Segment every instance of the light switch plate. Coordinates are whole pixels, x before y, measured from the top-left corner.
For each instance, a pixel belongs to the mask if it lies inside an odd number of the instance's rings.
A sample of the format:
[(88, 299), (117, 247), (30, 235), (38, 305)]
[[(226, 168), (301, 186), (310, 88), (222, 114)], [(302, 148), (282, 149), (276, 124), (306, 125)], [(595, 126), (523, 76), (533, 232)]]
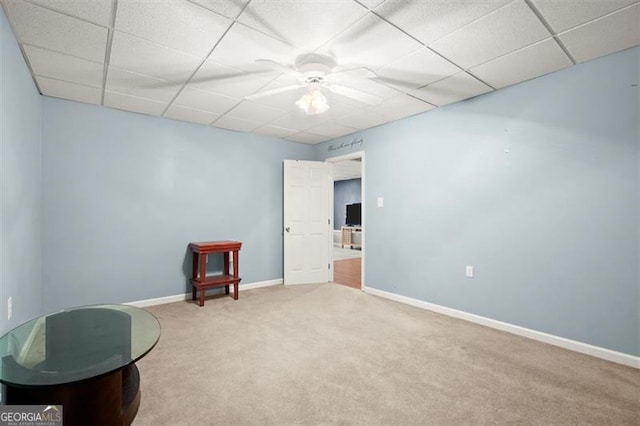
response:
[(378, 197), (377, 200), (377, 206), (379, 207), (383, 207), (384, 205), (384, 201), (382, 197)]

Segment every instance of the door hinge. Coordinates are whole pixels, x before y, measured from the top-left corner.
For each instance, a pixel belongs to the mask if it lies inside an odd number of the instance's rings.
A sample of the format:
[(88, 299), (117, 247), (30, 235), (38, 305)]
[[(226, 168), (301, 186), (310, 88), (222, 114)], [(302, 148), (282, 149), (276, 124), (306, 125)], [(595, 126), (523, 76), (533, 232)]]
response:
[(329, 218), (328, 221), (328, 225), (331, 225), (331, 222)]
[(331, 266), (329, 262), (328, 264), (328, 269), (330, 269), (330, 265)]

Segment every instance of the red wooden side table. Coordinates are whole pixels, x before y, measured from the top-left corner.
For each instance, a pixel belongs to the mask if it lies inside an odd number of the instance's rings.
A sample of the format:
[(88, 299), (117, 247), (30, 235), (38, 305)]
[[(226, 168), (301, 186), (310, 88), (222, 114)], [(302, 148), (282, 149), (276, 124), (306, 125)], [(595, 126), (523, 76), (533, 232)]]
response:
[[(234, 287), (233, 299), (238, 300), (238, 289), (241, 279), (239, 276), (239, 253), (242, 243), (237, 241), (212, 241), (208, 242), (193, 242), (188, 245), (193, 254), (192, 287), (192, 300), (196, 300), (196, 293), (200, 290), (199, 306), (204, 306), (205, 300), (205, 290), (211, 288), (225, 286), (225, 293), (229, 295), (229, 285), (233, 283)], [(218, 275), (206, 276), (208, 255), (213, 253), (223, 253), (223, 273)], [(230, 252), (233, 256), (233, 275), (230, 274), (229, 257)]]

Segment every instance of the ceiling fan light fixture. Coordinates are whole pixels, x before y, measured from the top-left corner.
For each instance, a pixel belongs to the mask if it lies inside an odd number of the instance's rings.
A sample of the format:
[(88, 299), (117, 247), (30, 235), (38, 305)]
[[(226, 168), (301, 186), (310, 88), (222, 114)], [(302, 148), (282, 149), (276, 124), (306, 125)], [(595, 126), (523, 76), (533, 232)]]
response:
[(319, 89), (316, 88), (311, 90), (304, 95), (296, 101), (296, 105), (301, 109), (308, 115), (315, 115), (320, 114), (326, 112), (329, 108), (326, 97), (322, 93)]

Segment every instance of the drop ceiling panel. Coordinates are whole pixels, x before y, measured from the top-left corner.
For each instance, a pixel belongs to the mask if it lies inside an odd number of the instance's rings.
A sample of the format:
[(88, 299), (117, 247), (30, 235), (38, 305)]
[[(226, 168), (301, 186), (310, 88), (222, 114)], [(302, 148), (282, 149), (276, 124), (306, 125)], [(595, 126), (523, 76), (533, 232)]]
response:
[[(580, 62), (640, 44), (640, 0), (250, 0), (0, 0), (42, 94), (127, 110), (220, 127), (312, 143), (349, 134), (461, 100), (494, 90), (488, 84), (503, 87), (572, 65), (567, 51)], [(375, 78), (345, 78), (339, 85), (369, 94), (372, 103), (365, 103), (321, 87), (330, 108), (323, 114), (307, 117), (294, 103), (309, 90), (308, 86), (247, 101), (245, 96), (299, 83), (299, 77), (255, 60), (268, 59), (292, 67), (301, 54), (309, 51), (332, 55), (337, 63), (335, 71), (364, 66), (378, 73)], [(107, 53), (109, 30), (114, 34)], [(551, 27), (562, 32), (550, 36)], [(106, 77), (103, 61), (109, 60)], [(107, 30), (115, 17), (115, 29)]]
[(256, 123), (248, 120), (233, 118), (226, 115), (217, 119), (213, 124), (214, 127), (217, 127), (236, 131), (251, 132), (262, 125), (261, 123)]
[(217, 63), (248, 72), (261, 71), (272, 71), (269, 67), (256, 63), (256, 59), (268, 59), (285, 64), (292, 64), (297, 56), (300, 52), (287, 44), (240, 24), (234, 24), (227, 34), (215, 49), (209, 59)]
[(352, 113), (355, 110), (368, 108), (370, 105), (345, 96), (326, 91), (322, 91), (327, 99), (327, 102), (330, 108), (326, 113), (321, 114), (321, 117), (325, 117), (328, 119), (338, 119), (343, 117), (348, 114)]
[(118, 92), (105, 91), (104, 102), (105, 106), (132, 112), (154, 115), (161, 115), (167, 105), (166, 103), (159, 102), (148, 99), (117, 93)]
[(561, 32), (594, 19), (601, 17), (607, 14), (629, 5), (638, 2), (638, 0), (583, 0), (579, 2), (564, 0), (531, 0), (532, 3), (538, 10), (556, 33)]
[(306, 130), (312, 127), (314, 127), (327, 120), (326, 115), (322, 114), (309, 116), (304, 114), (302, 111), (294, 111), (277, 118), (268, 124), (278, 127), (296, 130), (297, 132)]
[(357, 79), (341, 82), (341, 85), (345, 86), (371, 94), (377, 96), (382, 99), (387, 99), (395, 96), (399, 94), (399, 91), (384, 84), (379, 82), (377, 78), (372, 79)]
[(184, 82), (193, 74), (202, 61), (200, 58), (167, 48), (140, 38), (116, 31), (113, 37), (110, 64), (116, 67), (166, 80), (178, 82)]
[(203, 91), (187, 86), (182, 91), (175, 99), (174, 104), (180, 106), (219, 114), (223, 114), (238, 103), (238, 99)]
[[(300, 88), (292, 90), (258, 98), (253, 100), (254, 102), (284, 110), (292, 110), (295, 106), (295, 101), (305, 94), (305, 89)], [(263, 92), (283, 87), (283, 85), (276, 82), (271, 82), (260, 90), (259, 92)]]
[(462, 70), (445, 59), (426, 48), (423, 48), (377, 71), (379, 77), (377, 80), (381, 81), (401, 91), (405, 92), (428, 84), (454, 74), (458, 73)]
[(30, 0), (31, 2), (63, 13), (75, 17), (86, 20), (99, 25), (106, 27), (110, 26), (113, 0), (70, 1), (58, 0)]
[(168, 103), (174, 98), (183, 85), (175, 83), (113, 67), (109, 67), (106, 84), (106, 89), (111, 91)]
[(37, 75), (93, 87), (101, 88), (102, 84), (104, 67), (102, 63), (95, 62), (71, 56), (32, 46), (25, 45), (24, 50), (30, 62), (33, 73)]
[(586, 24), (559, 35), (559, 37), (576, 61), (582, 62), (640, 44), (640, 4), (636, 4), (622, 10)]
[(61, 81), (39, 76), (36, 79), (38, 85), (43, 95), (71, 100), (86, 103), (99, 105), (101, 101), (101, 90), (97, 88)]
[(194, 3), (199, 5), (228, 18), (236, 18), (242, 10), (249, 0), (189, 0)]
[(168, 1), (162, 2), (162, 7), (158, 7), (157, 1), (125, 0), (119, 0), (115, 25), (116, 29), (201, 58), (205, 58), (229, 26), (232, 21), (197, 5), (186, 1)]
[(495, 88), (501, 88), (571, 66), (572, 62), (554, 39), (551, 38), (535, 44), (475, 67), (469, 70), (476, 76)]
[(465, 72), (460, 73), (411, 92), (412, 95), (428, 102), (434, 105), (441, 106), (476, 96), (491, 91), (490, 87), (479, 81), (472, 76)]
[(107, 39), (107, 29), (102, 27), (43, 8), (23, 1), (21, 2), (10, 1), (6, 3), (13, 26), (15, 28), (17, 37), (21, 43), (29, 44), (98, 62), (104, 62)]
[(339, 64), (344, 66), (353, 65), (366, 66), (375, 70), (391, 63), (423, 47), (423, 45), (388, 23), (373, 15), (368, 15), (356, 23), (334, 40), (322, 47), (321, 51), (330, 53), (336, 57)]
[(287, 137), (287, 139), (293, 141), (308, 144), (316, 144), (328, 140), (328, 138), (324, 136), (314, 134), (307, 132), (301, 132)]
[(239, 21), (251, 27), (284, 41), (293, 46), (306, 51), (312, 51), (348, 27), (367, 13), (367, 9), (353, 1), (335, 1), (329, 2), (319, 1), (280, 0), (282, 1), (267, 1), (251, 2), (239, 18)]
[(359, 4), (360, 3), (369, 9), (374, 9), (379, 5), (385, 1), (386, 0), (358, 0)]
[(370, 128), (394, 120), (391, 117), (378, 113), (372, 110), (359, 110), (342, 119), (338, 120), (338, 123), (348, 127), (355, 128), (359, 130)]
[(373, 108), (376, 112), (395, 119), (406, 117), (431, 110), (435, 108), (435, 106), (405, 94), (401, 94), (393, 98), (384, 101)]
[(182, 107), (175, 105), (171, 105), (165, 113), (163, 117), (200, 124), (209, 124), (215, 120), (219, 115), (213, 113), (189, 108)]
[(292, 129), (284, 128), (272, 125), (265, 125), (254, 130), (255, 133), (263, 135), (276, 137), (281, 138), (285, 138), (293, 134), (298, 133), (298, 130)]
[(376, 9), (376, 13), (403, 29), (423, 43), (428, 44), (448, 34), (506, 4), (511, 0), (473, 1), (426, 1), (394, 0), (385, 2)]
[(430, 47), (463, 68), (467, 69), (541, 40), (550, 36), (549, 32), (529, 7), (523, 0), (517, 0), (472, 23), (453, 33), (431, 44)]
[(327, 122), (311, 128), (307, 129), (311, 133), (328, 137), (329, 138), (335, 138), (356, 132), (358, 130), (355, 128), (342, 125), (332, 122)]
[(286, 110), (271, 107), (250, 101), (245, 100), (228, 112), (226, 115), (230, 117), (243, 119), (258, 123), (265, 124), (285, 114)]
[(269, 70), (248, 72), (239, 70), (219, 64), (212, 61), (208, 61), (203, 64), (190, 82), (192, 86), (200, 89), (228, 96), (239, 98), (255, 93), (271, 81), (277, 74)]

